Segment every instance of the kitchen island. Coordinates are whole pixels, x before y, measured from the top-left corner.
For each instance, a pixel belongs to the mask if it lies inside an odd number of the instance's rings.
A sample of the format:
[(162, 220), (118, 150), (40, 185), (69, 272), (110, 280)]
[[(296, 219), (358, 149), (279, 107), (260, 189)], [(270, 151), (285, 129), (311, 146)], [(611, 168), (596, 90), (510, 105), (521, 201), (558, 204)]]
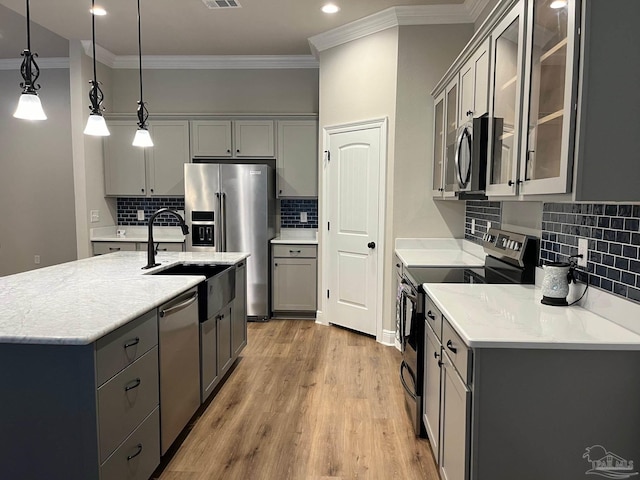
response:
[(2, 409), (0, 413), (0, 462), (4, 477), (14, 479), (147, 480), (160, 461), (159, 418), (162, 412), (159, 389), (158, 356), (162, 346), (158, 339), (159, 307), (191, 290), (206, 278), (199, 275), (153, 275), (178, 264), (239, 265), (249, 256), (245, 253), (159, 253), (156, 258), (162, 265), (148, 270), (141, 270), (146, 263), (146, 252), (118, 252), (0, 278), (0, 304), (3, 314), (0, 321), (0, 394)]
[(532, 285), (423, 284), (427, 296), (425, 311), (430, 320), (425, 327), (425, 364), (424, 421), (441, 476), (450, 480), (538, 480), (575, 479), (598, 475), (609, 478), (629, 478), (637, 475), (640, 443), (640, 388), (635, 380), (640, 376), (640, 335), (579, 306), (557, 307), (540, 304), (541, 290)]

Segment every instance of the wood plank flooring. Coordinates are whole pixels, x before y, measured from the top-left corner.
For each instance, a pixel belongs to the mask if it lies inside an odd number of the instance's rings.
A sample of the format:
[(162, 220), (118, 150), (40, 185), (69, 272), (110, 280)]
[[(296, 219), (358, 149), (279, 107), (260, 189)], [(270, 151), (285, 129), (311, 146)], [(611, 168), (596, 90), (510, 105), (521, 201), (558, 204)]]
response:
[(194, 422), (184, 440), (153, 476), (159, 480), (285, 480), (372, 479), (437, 480), (438, 476), (427, 440), (416, 438), (405, 410), (403, 391), (398, 376), (400, 354), (395, 348), (382, 346), (373, 339), (336, 327), (320, 326), (309, 320), (272, 320), (265, 323), (249, 323), (248, 344), (234, 370), (212, 401)]

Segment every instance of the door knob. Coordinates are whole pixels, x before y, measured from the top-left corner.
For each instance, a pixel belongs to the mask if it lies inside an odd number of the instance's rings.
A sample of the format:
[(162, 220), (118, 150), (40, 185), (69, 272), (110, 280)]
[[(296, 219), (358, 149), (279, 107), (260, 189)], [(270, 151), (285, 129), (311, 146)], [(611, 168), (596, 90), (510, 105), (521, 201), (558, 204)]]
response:
[(374, 249), (376, 245), (375, 246), (375, 242), (370, 242), (367, 244), (368, 248), (373, 249)]

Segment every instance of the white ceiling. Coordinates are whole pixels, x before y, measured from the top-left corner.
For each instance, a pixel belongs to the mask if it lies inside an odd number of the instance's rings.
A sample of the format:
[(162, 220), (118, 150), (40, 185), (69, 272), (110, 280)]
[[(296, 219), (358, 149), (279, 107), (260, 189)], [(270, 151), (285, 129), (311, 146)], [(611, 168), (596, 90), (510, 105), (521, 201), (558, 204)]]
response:
[[(473, 3), (480, 0), (382, 0), (333, 0), (342, 10), (333, 16), (322, 13), (320, 9), (325, 0), (238, 0), (243, 8), (208, 9), (201, 0), (141, 0), (142, 36), (143, 54), (148, 55), (307, 55), (311, 53), (308, 38), (394, 6), (402, 6)], [(42, 57), (64, 57), (68, 55), (65, 39), (77, 39), (86, 40), (91, 38), (90, 0), (30, 0), (31, 20), (58, 35), (52, 35), (37, 26), (32, 27), (32, 49)], [(96, 18), (96, 43), (116, 55), (137, 55), (137, 8), (135, 0), (96, 0), (96, 5), (102, 5), (108, 12), (107, 16)], [(16, 58), (25, 46), (25, 20), (17, 14), (25, 15), (25, 0), (0, 0), (0, 58)]]

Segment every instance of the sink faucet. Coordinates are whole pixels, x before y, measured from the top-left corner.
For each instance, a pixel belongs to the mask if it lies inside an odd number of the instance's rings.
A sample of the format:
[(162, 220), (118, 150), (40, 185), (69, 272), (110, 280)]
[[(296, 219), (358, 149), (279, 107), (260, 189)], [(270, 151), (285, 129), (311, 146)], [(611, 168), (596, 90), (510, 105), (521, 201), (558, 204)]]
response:
[(166, 208), (162, 208), (153, 213), (148, 222), (148, 243), (147, 254), (148, 261), (146, 266), (141, 269), (148, 269), (161, 265), (155, 262), (155, 252), (153, 234), (153, 224), (157, 216), (164, 213), (170, 214), (176, 217), (179, 221), (183, 235), (187, 235), (189, 231), (188, 227), (185, 223), (184, 219), (175, 211)]

